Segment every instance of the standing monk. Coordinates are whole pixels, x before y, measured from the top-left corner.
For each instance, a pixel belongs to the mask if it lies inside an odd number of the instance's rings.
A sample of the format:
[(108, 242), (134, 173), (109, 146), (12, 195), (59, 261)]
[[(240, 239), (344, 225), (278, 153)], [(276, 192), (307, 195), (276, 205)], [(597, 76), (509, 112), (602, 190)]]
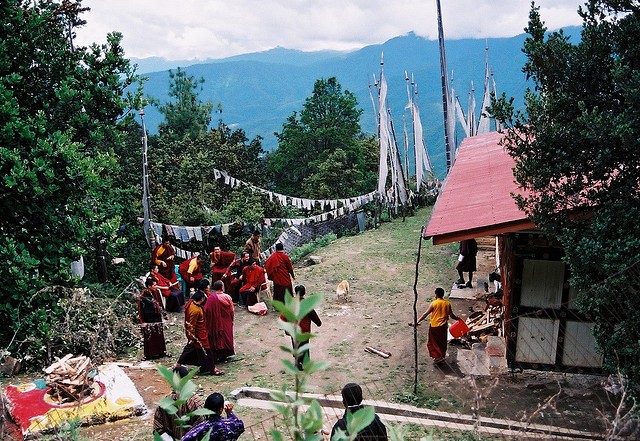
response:
[(175, 255), (176, 253), (174, 248), (170, 243), (168, 237), (164, 236), (162, 240), (162, 243), (156, 246), (152, 252), (151, 265), (158, 265), (160, 274), (161, 274), (172, 283), (177, 282), (177, 277), (175, 273)]
[(455, 320), (459, 319), (452, 311), (450, 302), (444, 299), (444, 288), (438, 287), (435, 291), (436, 299), (430, 304), (428, 308), (417, 320), (416, 325), (426, 318), (431, 313), (428, 335), (428, 340), (427, 347), (429, 351), (429, 355), (434, 359), (434, 363), (442, 363), (445, 359), (447, 344), (448, 318), (450, 317)]
[(248, 252), (249, 256), (259, 262), (261, 258), (261, 234), (259, 230), (255, 230), (250, 238), (246, 242), (244, 246), (243, 251)]
[(231, 252), (224, 251), (223, 252), (219, 246), (215, 246), (213, 252), (210, 253), (212, 281), (221, 280), (223, 276), (227, 270), (228, 266), (232, 263), (235, 258), (235, 254)]
[(145, 282), (145, 288), (140, 294), (138, 301), (138, 309), (139, 317), (143, 338), (144, 359), (162, 357), (166, 355), (166, 348), (162, 324), (163, 312), (161, 296), (155, 280), (151, 278), (147, 278)]
[(463, 276), (463, 272), (468, 272), (469, 277), (465, 286), (472, 289), (472, 283), (473, 273), (476, 269), (477, 242), (474, 238), (461, 241), (459, 247), (459, 260), (456, 266), (459, 278), (455, 283), (462, 285), (466, 283)]
[(273, 299), (284, 303), (285, 292), (288, 290), (290, 294), (293, 294), (293, 288), (292, 281), (295, 277), (292, 263), (288, 255), (284, 251), (284, 247), (282, 243), (278, 242), (275, 247), (276, 251), (265, 261), (265, 268), (268, 278), (273, 281), (274, 286), (273, 295)]
[(225, 359), (235, 354), (233, 329), (234, 315), (234, 308), (233, 301), (229, 295), (224, 293), (224, 283), (220, 280), (213, 282), (213, 291), (207, 298), (204, 308), (205, 318), (209, 334), (209, 341), (212, 353), (216, 361)]
[(177, 362), (176, 368), (183, 364), (199, 366), (199, 371), (201, 375), (223, 375), (224, 373), (215, 368), (213, 357), (211, 354), (206, 323), (203, 310), (203, 306), (205, 302), (205, 294), (201, 291), (196, 291), (192, 297), (185, 305), (185, 320), (184, 324), (187, 343)]
[(262, 284), (266, 283), (264, 269), (258, 265), (254, 258), (249, 259), (250, 265), (244, 268), (242, 273), (241, 280), (243, 284), (239, 291), (242, 302), (248, 307), (258, 303), (258, 294)]
[(182, 262), (179, 267), (179, 272), (181, 276), (185, 282), (187, 287), (187, 291), (191, 291), (191, 288), (198, 289), (198, 285), (199, 281), (203, 278), (202, 271), (202, 257), (198, 254), (189, 259)]

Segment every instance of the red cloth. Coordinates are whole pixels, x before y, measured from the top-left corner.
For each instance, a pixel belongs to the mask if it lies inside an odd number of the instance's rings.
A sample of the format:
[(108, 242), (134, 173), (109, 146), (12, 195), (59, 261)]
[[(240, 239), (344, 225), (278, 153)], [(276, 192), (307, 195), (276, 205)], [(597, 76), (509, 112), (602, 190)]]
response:
[(151, 265), (158, 265), (160, 274), (161, 274), (173, 283), (177, 281), (177, 277), (175, 273), (175, 249), (169, 243), (168, 245), (158, 244), (152, 252), (151, 261)]
[(156, 273), (152, 271), (149, 275), (149, 277), (155, 280), (159, 289), (161, 293), (164, 297), (169, 297), (171, 288), (177, 288), (177, 279), (175, 284), (165, 277), (159, 272)]
[(185, 315), (185, 334), (189, 343), (197, 342), (196, 345), (206, 349), (210, 348), (204, 312), (202, 307), (194, 303), (191, 298), (185, 305), (184, 309)]
[(221, 280), (223, 275), (225, 274), (230, 264), (231, 265), (235, 258), (235, 254), (231, 252), (222, 251), (217, 254), (214, 252), (210, 253), (212, 280), (213, 281)]
[(234, 307), (233, 302), (230, 296), (221, 291), (215, 291), (209, 295), (203, 309), (209, 335), (209, 343), (211, 348), (217, 359), (225, 358), (235, 354), (233, 330), (234, 314)]
[(442, 326), (429, 326), (427, 347), (429, 352), (430, 357), (436, 360), (445, 358), (447, 347), (447, 335), (448, 327), (446, 324)]
[(292, 283), (292, 279), (295, 278), (292, 262), (287, 254), (283, 251), (277, 251), (271, 255), (265, 262), (265, 269), (270, 280), (272, 280), (274, 284), (282, 286), (290, 287)]

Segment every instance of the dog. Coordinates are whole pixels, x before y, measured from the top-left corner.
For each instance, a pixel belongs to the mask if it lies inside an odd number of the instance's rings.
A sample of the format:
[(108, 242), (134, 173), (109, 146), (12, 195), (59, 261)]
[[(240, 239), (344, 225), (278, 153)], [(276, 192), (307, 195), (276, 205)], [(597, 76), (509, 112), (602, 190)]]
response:
[(342, 280), (337, 286), (336, 291), (337, 297), (339, 301), (349, 302), (349, 290), (350, 289), (349, 282), (346, 280)]

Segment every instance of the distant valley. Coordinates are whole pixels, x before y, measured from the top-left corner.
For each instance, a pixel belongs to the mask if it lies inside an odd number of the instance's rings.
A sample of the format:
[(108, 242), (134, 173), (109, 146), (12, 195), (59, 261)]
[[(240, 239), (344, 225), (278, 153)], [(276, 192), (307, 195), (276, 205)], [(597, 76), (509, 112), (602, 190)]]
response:
[[(166, 102), (169, 85), (168, 70), (179, 66), (190, 75), (205, 78), (201, 99), (222, 104), (222, 114), (214, 114), (212, 123), (216, 124), (219, 119), (234, 128), (242, 128), (250, 139), (261, 135), (265, 150), (271, 150), (278, 146), (273, 132), (280, 131), (287, 117), (302, 107), (306, 98), (311, 95), (315, 80), (335, 76), (344, 88), (356, 94), (360, 106), (364, 111), (361, 121), (363, 132), (375, 134), (375, 117), (371, 103), (370, 90), (376, 96), (373, 77), (379, 78), (381, 53), (384, 59), (384, 71), (387, 79), (389, 103), (397, 133), (402, 137), (402, 119), (407, 101), (405, 71), (414, 76), (419, 92), (417, 102), (420, 108), (425, 140), (432, 161), (437, 174), (443, 176), (445, 167), (441, 86), (438, 42), (425, 39), (410, 33), (376, 45), (349, 52), (328, 51), (304, 52), (282, 48), (221, 59), (195, 62), (187, 60), (169, 61), (157, 58), (131, 60), (138, 65), (138, 71), (148, 78), (144, 88), (145, 94)], [(522, 49), (526, 34), (509, 38), (452, 40), (446, 42), (448, 68), (452, 83), (465, 111), (471, 80), (474, 84), (478, 115), (483, 92), (485, 53), (488, 46), (489, 63), (494, 75), (498, 91), (514, 97), (516, 106), (521, 107), (527, 83), (521, 69), (526, 61)], [(145, 121), (151, 133), (156, 133), (161, 116), (155, 108), (147, 107)], [(580, 35), (580, 27), (564, 29), (574, 42)]]

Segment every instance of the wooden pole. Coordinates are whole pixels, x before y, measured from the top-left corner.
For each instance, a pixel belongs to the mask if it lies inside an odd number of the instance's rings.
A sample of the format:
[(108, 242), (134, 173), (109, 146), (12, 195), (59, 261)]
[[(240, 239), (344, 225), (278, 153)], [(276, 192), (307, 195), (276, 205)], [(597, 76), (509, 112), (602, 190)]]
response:
[(417, 309), (417, 304), (418, 298), (417, 287), (419, 271), (419, 265), (421, 253), (421, 247), (423, 236), (424, 230), (424, 226), (421, 227), (416, 263), (415, 276), (413, 288), (414, 293), (414, 297), (413, 310), (414, 318), (413, 322), (414, 324), (413, 328), (414, 332), (414, 376), (413, 393), (416, 394), (417, 392), (418, 370), (418, 344), (417, 327), (416, 325), (418, 316)]

